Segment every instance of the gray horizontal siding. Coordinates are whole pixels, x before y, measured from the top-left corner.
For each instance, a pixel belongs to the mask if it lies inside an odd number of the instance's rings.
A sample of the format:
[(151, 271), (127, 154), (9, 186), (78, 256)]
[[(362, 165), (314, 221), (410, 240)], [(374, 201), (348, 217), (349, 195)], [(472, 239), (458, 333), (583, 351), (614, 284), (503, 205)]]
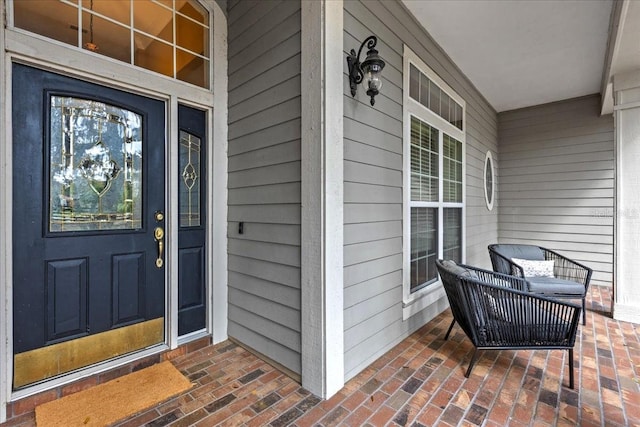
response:
[[(404, 7), (401, 2), (381, 1), (349, 1), (344, 3), (344, 54), (358, 47), (365, 38), (372, 34), (378, 37), (377, 49), (387, 64), (383, 72), (384, 85), (372, 108), (361, 86), (354, 100), (349, 91), (346, 62), (344, 68), (344, 284), (345, 369), (346, 379), (350, 378), (426, 321), (426, 313), (417, 314), (406, 321), (402, 321), (402, 235), (403, 119), (402, 115), (403, 47), (404, 42), (467, 101), (466, 118), (466, 155), (467, 181), (466, 214), (467, 262), (488, 267), (487, 244), (497, 241), (497, 209), (490, 213), (485, 207), (482, 178), (485, 154), (490, 149), (497, 160), (497, 114)], [(442, 311), (445, 307), (441, 301), (435, 311)]]
[(271, 165), (266, 165), (261, 167), (235, 171), (229, 173), (229, 188), (231, 189), (261, 185), (289, 183), (300, 181), (300, 160), (283, 163), (278, 163)]
[(299, 141), (294, 140), (248, 152), (234, 155), (229, 161), (228, 168), (230, 173), (281, 164), (300, 161), (300, 146)]
[(236, 129), (237, 134), (233, 137), (234, 145), (229, 147), (229, 156), (232, 157), (237, 154), (244, 153), (287, 142), (300, 140), (300, 116), (293, 119), (274, 123), (269, 123), (267, 127), (251, 133), (241, 133), (243, 129)]
[(260, 278), (242, 273), (230, 272), (229, 276), (231, 281), (238, 283), (243, 283), (243, 287), (242, 291), (260, 298), (274, 302), (291, 309), (296, 310), (300, 310), (300, 300), (298, 296), (297, 288), (289, 286), (285, 284), (273, 282)]
[[(300, 272), (301, 168), (300, 135), (300, 3), (293, 1), (268, 1), (230, 1), (228, 7), (229, 20), (228, 45), (229, 71), (228, 231), (229, 309), (229, 335), (296, 373), (301, 373)], [(238, 222), (244, 222), (244, 234), (238, 234)]]
[(592, 283), (610, 285), (612, 281), (613, 255), (614, 155), (613, 120), (611, 116), (599, 117), (600, 97), (596, 95), (546, 105), (506, 112), (499, 114), (499, 145), (500, 155), (498, 196), (500, 200), (499, 225), (499, 241), (504, 242), (518, 242), (536, 244), (556, 250), (593, 268), (594, 272)]
[[(299, 268), (240, 256), (229, 254), (229, 273), (237, 272), (243, 275), (278, 284), (292, 288), (294, 292), (299, 293), (300, 285)], [(230, 286), (235, 286), (241, 289), (239, 281), (237, 285), (230, 282)], [(237, 276), (238, 280), (241, 277)]]
[(289, 94), (289, 96), (296, 96), (293, 98), (278, 104), (274, 104), (250, 116), (244, 114), (239, 111), (238, 116), (243, 118), (237, 119), (230, 115), (229, 118), (229, 137), (230, 139), (260, 131), (269, 127), (298, 118), (300, 113), (300, 99), (299, 95)]

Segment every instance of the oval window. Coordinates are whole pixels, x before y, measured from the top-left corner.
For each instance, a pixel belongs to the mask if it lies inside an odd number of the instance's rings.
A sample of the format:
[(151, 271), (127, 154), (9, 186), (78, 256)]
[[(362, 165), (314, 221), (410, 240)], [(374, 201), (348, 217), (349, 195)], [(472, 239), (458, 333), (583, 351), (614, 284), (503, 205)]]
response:
[(491, 152), (487, 151), (485, 159), (484, 172), (484, 191), (486, 204), (487, 208), (491, 211), (493, 207), (495, 195), (495, 183), (494, 164)]

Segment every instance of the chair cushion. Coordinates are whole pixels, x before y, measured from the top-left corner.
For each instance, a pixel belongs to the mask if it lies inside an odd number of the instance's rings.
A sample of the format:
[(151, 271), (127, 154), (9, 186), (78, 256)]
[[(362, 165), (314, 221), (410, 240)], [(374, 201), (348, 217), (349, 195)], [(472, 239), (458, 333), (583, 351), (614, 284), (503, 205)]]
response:
[(448, 271), (457, 276), (469, 277), (471, 278), (478, 279), (477, 275), (474, 271), (458, 265), (452, 260), (442, 260), (442, 264)]
[(497, 244), (499, 245), (494, 245), (493, 249), (498, 253), (503, 256), (509, 259), (517, 258), (521, 259), (534, 260), (544, 260), (544, 252), (538, 246), (530, 245), (508, 244)]
[(585, 295), (585, 288), (583, 284), (558, 278), (544, 277), (529, 277), (526, 279), (529, 283), (529, 290), (534, 293), (549, 295), (573, 295), (581, 297)]
[[(532, 260), (544, 260), (544, 253), (538, 246), (514, 244), (496, 244), (491, 246), (495, 252), (507, 259), (510, 260), (514, 258)], [(509, 275), (514, 274), (511, 270), (511, 265), (505, 260), (497, 258), (495, 261), (494, 269), (498, 272)]]
[(523, 268), (524, 276), (527, 277), (554, 277), (554, 260), (529, 260), (516, 258), (512, 258), (512, 261)]

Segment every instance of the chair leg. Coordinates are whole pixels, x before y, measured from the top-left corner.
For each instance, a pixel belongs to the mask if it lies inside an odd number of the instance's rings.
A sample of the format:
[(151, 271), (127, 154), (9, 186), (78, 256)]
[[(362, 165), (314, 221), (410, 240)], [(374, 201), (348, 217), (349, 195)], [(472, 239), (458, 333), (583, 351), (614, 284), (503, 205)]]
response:
[(583, 321), (583, 325), (586, 325), (586, 295), (582, 300), (582, 309)]
[(570, 388), (574, 390), (574, 353), (573, 349), (568, 349), (569, 355), (569, 368)]
[(465, 374), (465, 377), (468, 378), (475, 363), (476, 363), (478, 356), (478, 350), (479, 349), (475, 348), (468, 368)]
[(447, 340), (453, 327), (455, 323), (455, 319), (453, 319), (450, 325), (444, 338), (444, 340)]

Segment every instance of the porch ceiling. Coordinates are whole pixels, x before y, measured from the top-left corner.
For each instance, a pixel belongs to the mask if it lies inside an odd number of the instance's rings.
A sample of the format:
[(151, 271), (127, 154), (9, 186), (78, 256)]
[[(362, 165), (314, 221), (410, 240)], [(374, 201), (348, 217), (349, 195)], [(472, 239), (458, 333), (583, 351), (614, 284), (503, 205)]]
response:
[(547, 1), (531, 0), (453, 0), (401, 0), (498, 112), (551, 102), (600, 92), (605, 65), (610, 19), (613, 0), (551, 0)]

